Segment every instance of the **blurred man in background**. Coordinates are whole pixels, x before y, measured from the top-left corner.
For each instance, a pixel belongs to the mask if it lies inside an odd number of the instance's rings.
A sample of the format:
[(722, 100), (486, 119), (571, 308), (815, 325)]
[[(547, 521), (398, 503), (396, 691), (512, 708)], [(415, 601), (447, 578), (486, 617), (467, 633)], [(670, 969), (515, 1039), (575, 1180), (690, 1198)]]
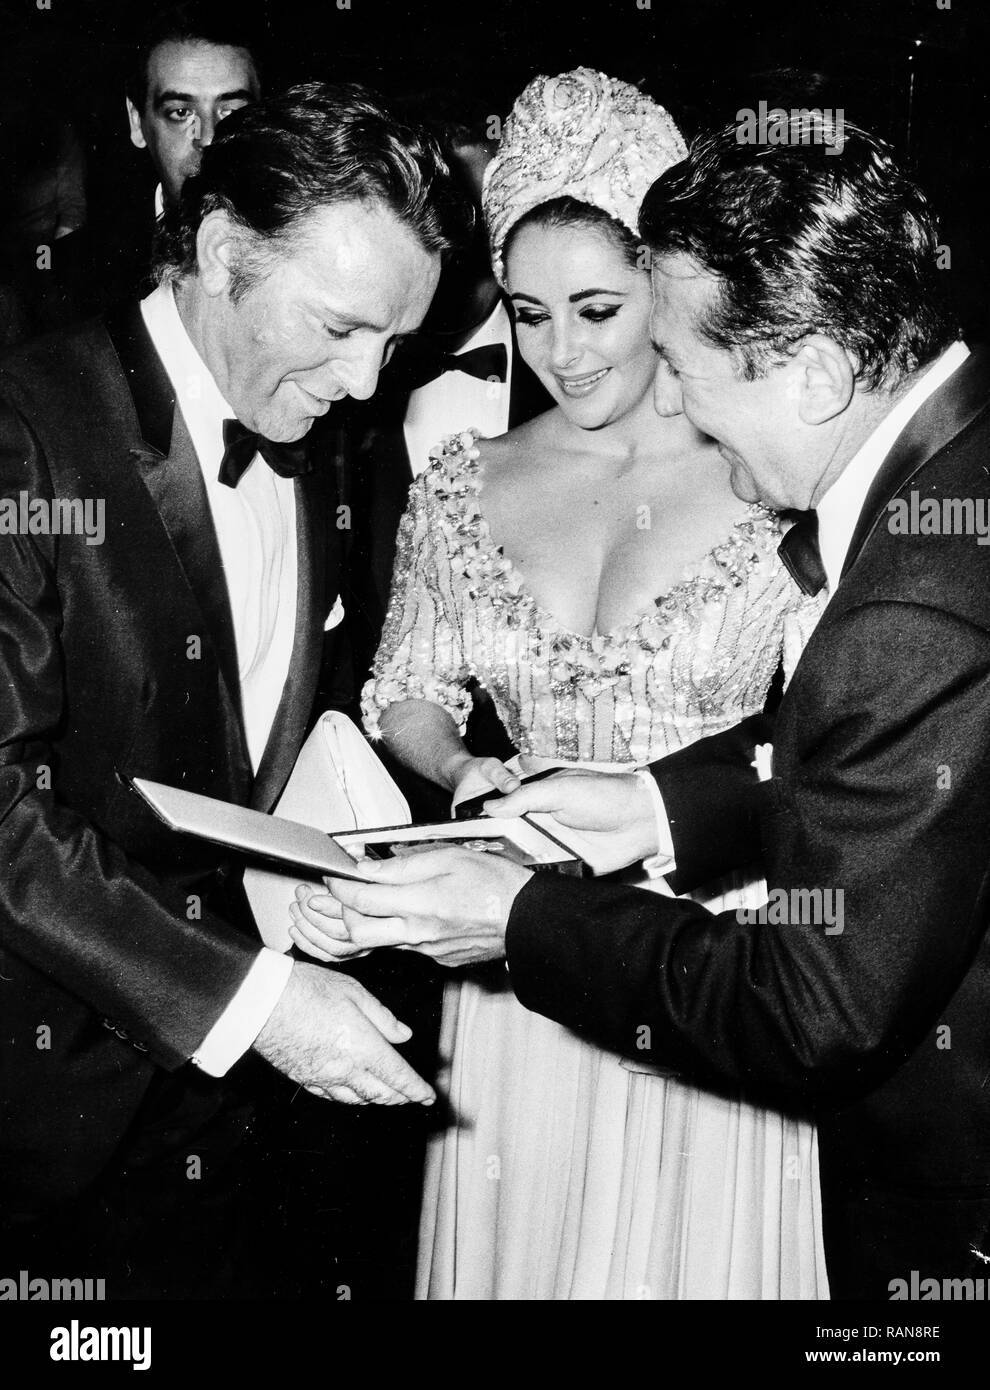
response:
[(259, 67), (245, 34), (212, 6), (184, 4), (167, 11), (149, 28), (140, 46), (137, 63), (126, 85), (126, 108), (132, 145), (147, 150), (159, 178), (154, 208), (159, 216), (165, 201), (177, 202), (184, 180), (199, 170), (203, 148), (209, 145), (220, 122), (236, 110), (260, 97)]

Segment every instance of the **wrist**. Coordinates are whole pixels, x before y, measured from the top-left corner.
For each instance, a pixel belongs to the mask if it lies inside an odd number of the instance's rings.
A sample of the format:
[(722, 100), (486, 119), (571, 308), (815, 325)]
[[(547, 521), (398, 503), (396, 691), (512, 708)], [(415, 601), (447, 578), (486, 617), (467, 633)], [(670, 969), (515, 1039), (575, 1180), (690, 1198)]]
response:
[(283, 988), (264, 1024), (257, 1034), (253, 1044), (254, 1050), (272, 1062), (272, 1052), (280, 1050), (284, 1041), (286, 1017), (291, 1017), (299, 1006), (298, 993), (298, 963), (293, 961)]
[(462, 748), (449, 754), (440, 765), (438, 770), (440, 783), (449, 791), (453, 793), (467, 768), (474, 760), (471, 754), (466, 750)]
[(502, 861), (500, 866), (503, 870), (501, 887), (497, 897), (497, 910), (488, 912), (493, 936), (497, 939), (501, 954), (505, 954), (505, 937), (512, 910), (518, 895), (535, 876), (533, 869), (507, 861)]

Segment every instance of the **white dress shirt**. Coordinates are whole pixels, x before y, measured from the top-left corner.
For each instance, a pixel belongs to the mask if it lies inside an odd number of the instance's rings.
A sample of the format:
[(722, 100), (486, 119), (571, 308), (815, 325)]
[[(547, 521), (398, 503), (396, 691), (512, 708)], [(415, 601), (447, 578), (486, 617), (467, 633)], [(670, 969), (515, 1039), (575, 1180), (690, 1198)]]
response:
[[(941, 354), (879, 423), (817, 505), (819, 548), (827, 579), (828, 596), (832, 597), (838, 584), (849, 547), (868, 493), (897, 438), (925, 402), (969, 356), (969, 349), (963, 342), (955, 342)], [(676, 866), (668, 817), (655, 779), (649, 773), (640, 773), (652, 794), (658, 834), (658, 854), (643, 864), (651, 877), (672, 872)]]
[(925, 402), (954, 372), (969, 355), (969, 348), (959, 340), (944, 351), (920, 377), (882, 420), (817, 505), (819, 548), (827, 579), (828, 598), (834, 594), (868, 492), (899, 435)]
[(483, 437), (497, 437), (508, 430), (512, 364), (512, 339), (509, 315), (500, 298), (490, 315), (461, 346), (455, 356), (479, 347), (502, 343), (506, 350), (507, 378), (504, 384), (482, 380), (463, 372), (447, 371), (435, 380), (411, 392), (404, 420), (404, 435), (413, 477), (417, 477), (428, 467), (430, 450), (446, 437), (470, 427), (477, 428)]
[[(297, 600), (296, 516), (294, 479), (278, 477), (257, 454), (234, 489), (218, 481), (223, 449), (223, 421), (235, 417), (182, 325), (170, 286), (160, 286), (141, 302), (141, 311), (152, 342), (169, 377), (199, 461), (220, 552), (232, 613), (246, 736), (252, 768), (256, 772), (268, 741), (289, 670), (293, 643)], [(263, 947), (240, 988), (192, 1059), (209, 1074), (221, 1076), (256, 1039), (282, 993), (292, 966), (291, 958)]]

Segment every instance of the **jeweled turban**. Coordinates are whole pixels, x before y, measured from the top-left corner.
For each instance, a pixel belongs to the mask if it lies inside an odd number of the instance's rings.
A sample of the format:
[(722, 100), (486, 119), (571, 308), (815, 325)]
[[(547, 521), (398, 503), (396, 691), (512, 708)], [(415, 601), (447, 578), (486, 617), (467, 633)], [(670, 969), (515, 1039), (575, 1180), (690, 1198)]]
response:
[(486, 170), (483, 189), (483, 207), (490, 240), (495, 276), (504, 285), (503, 249), (510, 230), (525, 214), (548, 201), (568, 196), (600, 208), (638, 236), (638, 211), (647, 191), (660, 174), (686, 156), (686, 145), (667, 111), (632, 86), (585, 67), (553, 77), (539, 76), (525, 87), (505, 124), (498, 151)]

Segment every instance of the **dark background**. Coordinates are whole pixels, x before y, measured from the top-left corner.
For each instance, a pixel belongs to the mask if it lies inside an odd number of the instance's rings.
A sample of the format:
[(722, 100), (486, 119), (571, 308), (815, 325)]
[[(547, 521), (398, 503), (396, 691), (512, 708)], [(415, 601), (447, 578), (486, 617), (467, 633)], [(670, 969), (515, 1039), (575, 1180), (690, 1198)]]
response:
[[(942, 11), (935, 0), (804, 0), (792, 6), (734, 0), (652, 1), (650, 9), (637, 9), (637, 0), (462, 0), (457, 6), (425, 0), (350, 0), (350, 9), (338, 9), (338, 0), (243, 0), (233, 12), (253, 28), (265, 89), (312, 78), (365, 81), (392, 99), (414, 98), (470, 120), (506, 114), (519, 90), (538, 72), (553, 74), (583, 64), (639, 84), (669, 109), (688, 137), (707, 122), (732, 120), (739, 108), (770, 104), (829, 106), (889, 139), (929, 192), (942, 216), (942, 241), (951, 248), (950, 288), (968, 338), (987, 338), (990, 325), (990, 257), (982, 217), (982, 194), (990, 176), (990, 108), (985, 71), (990, 50), (987, 0), (954, 0)], [(285, 1227), (268, 1238), (285, 1246), (286, 1269), (275, 1261), (261, 1297), (294, 1297), (318, 1291), (332, 1300), (342, 1283), (379, 1299), (408, 1297), (412, 1274), (422, 1116), (336, 1109), (332, 1128), (321, 1105), (303, 1097), (268, 1116), (266, 1132), (281, 1142), (259, 1144), (265, 1205)], [(90, 214), (150, 206), (155, 177), (147, 154), (130, 146), (122, 93), (135, 38), (159, 5), (131, 0), (53, 0), (46, 11), (33, 0), (0, 0), (0, 144), (31, 140), (48, 115), (70, 115), (88, 148)], [(767, 75), (783, 67), (818, 74), (814, 79)], [(309, 1254), (300, 1249), (299, 1230), (310, 1232)], [(410, 1058), (429, 1073), (430, 1056)]]
[[(794, 6), (719, 0), (653, 0), (649, 9), (637, 9), (637, 0), (463, 0), (455, 5), (428, 0), (350, 0), (350, 9), (338, 9), (340, 0), (243, 0), (234, 11), (260, 34), (266, 87), (313, 77), (367, 81), (391, 97), (436, 89), (449, 107), (462, 106), (466, 114), (504, 114), (525, 82), (538, 71), (554, 73), (582, 63), (638, 83), (669, 107), (689, 135), (704, 120), (733, 117), (737, 108), (775, 99), (773, 84), (759, 74), (781, 66), (809, 69), (823, 76), (817, 104), (842, 107), (846, 118), (873, 128), (896, 144), (934, 198), (943, 218), (943, 240), (952, 247), (952, 283), (968, 326), (984, 329), (987, 279), (983, 229), (977, 218), (978, 197), (990, 174), (990, 108), (987, 95), (988, 9), (982, 0), (955, 0), (943, 11), (934, 0), (810, 0)], [(158, 6), (133, 0), (50, 0), (51, 10), (38, 10), (36, 0), (0, 0), (0, 108), (62, 106), (75, 117), (90, 149), (91, 203), (109, 180), (116, 192), (148, 181), (148, 159), (129, 145), (123, 117), (122, 87), (134, 36)]]

